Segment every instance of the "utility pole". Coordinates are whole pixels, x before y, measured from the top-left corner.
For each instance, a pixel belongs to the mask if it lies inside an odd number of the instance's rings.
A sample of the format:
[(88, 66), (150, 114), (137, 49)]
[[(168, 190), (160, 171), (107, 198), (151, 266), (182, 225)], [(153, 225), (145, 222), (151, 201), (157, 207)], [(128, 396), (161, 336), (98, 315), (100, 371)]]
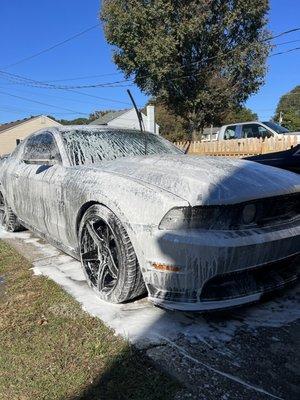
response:
[(283, 121), (283, 113), (284, 112), (280, 111), (279, 116), (279, 124), (281, 125)]

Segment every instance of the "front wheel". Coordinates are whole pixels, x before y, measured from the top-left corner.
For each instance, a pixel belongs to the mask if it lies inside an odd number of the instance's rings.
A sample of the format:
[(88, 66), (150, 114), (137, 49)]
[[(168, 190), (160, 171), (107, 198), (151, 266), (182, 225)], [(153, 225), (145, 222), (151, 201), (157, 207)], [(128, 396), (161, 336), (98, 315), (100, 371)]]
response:
[(12, 232), (16, 232), (24, 229), (22, 225), (19, 222), (17, 216), (13, 213), (11, 209), (5, 200), (3, 193), (0, 190), (0, 226), (1, 226), (7, 231)]
[(101, 205), (93, 205), (85, 213), (81, 221), (79, 229), (79, 239), (81, 263), (88, 283), (96, 292), (100, 298), (106, 301), (114, 303), (122, 303), (138, 296), (145, 292), (145, 287), (139, 265), (133, 247), (126, 231), (119, 220), (113, 212), (106, 207)]

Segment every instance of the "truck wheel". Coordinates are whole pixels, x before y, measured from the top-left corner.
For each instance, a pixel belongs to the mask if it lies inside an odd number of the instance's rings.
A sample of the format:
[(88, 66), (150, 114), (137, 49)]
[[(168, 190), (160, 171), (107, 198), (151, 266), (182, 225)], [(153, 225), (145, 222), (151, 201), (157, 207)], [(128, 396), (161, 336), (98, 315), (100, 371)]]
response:
[(145, 292), (145, 287), (142, 275), (134, 249), (126, 231), (120, 221), (113, 212), (106, 207), (101, 205), (93, 205), (87, 210), (82, 219), (79, 228), (79, 240), (81, 261), (82, 267), (88, 283), (98, 295), (103, 300), (114, 303), (121, 303), (137, 297)]
[(6, 231), (13, 232), (24, 230), (24, 228), (19, 222), (17, 216), (13, 213), (11, 209), (6, 202), (2, 192), (0, 190), (0, 224)]

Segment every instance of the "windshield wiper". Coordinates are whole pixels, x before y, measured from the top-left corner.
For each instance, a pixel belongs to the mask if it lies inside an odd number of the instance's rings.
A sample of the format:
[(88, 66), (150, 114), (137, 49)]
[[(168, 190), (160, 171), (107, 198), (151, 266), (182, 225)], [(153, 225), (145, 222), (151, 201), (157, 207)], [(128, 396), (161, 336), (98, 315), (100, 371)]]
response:
[(141, 134), (144, 134), (144, 147), (145, 155), (147, 155), (147, 134), (146, 134), (144, 125), (141, 111), (139, 110), (138, 109), (134, 99), (129, 89), (127, 89), (128, 94), (132, 102), (136, 112), (140, 127)]

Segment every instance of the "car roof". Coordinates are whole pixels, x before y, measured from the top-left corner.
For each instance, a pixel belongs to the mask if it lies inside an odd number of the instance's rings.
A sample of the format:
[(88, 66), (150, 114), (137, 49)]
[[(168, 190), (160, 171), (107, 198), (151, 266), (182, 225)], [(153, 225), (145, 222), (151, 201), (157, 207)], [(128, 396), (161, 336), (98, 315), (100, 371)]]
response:
[(226, 126), (240, 125), (247, 124), (252, 124), (256, 123), (263, 124), (265, 123), (261, 121), (257, 121), (257, 120), (255, 121), (239, 122), (229, 124), (223, 125)]
[[(59, 132), (63, 133), (65, 132), (69, 132), (75, 130), (84, 130), (85, 132), (89, 132), (104, 131), (102, 132), (109, 131), (113, 131), (120, 132), (118, 131), (127, 132), (135, 132), (140, 133), (140, 130), (132, 128), (128, 129), (128, 128), (115, 127), (111, 127), (106, 125), (63, 125), (59, 126), (51, 127), (50, 130)], [(152, 134), (154, 133), (152, 133), (147, 131), (147, 133)]]

